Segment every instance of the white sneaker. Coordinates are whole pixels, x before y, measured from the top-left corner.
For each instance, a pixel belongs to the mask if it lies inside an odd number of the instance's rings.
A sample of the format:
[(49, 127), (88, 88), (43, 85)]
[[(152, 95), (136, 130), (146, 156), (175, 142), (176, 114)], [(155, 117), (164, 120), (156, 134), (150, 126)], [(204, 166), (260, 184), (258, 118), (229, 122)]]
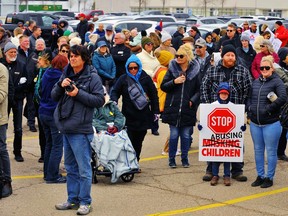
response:
[(80, 205), (80, 206), (77, 211), (77, 215), (85, 215), (89, 214), (91, 210), (91, 206), (89, 205)]
[(168, 155), (168, 153), (164, 151), (162, 151), (162, 155), (165, 155), (163, 156)]
[(177, 149), (176, 156), (182, 155), (181, 154), (181, 150), (179, 149)]

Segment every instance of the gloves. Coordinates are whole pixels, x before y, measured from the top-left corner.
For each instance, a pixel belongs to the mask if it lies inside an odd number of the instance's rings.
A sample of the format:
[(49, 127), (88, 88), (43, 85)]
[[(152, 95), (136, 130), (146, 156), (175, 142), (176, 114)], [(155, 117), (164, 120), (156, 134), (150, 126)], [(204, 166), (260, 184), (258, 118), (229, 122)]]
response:
[(19, 81), (19, 84), (23, 84), (26, 83), (27, 79), (26, 77), (21, 77)]
[(114, 133), (118, 132), (118, 130), (116, 126), (112, 126), (114, 127), (108, 127), (107, 130), (110, 134), (114, 134)]
[(203, 128), (204, 127), (200, 124), (198, 124), (197, 127), (200, 132)]
[(242, 132), (246, 131), (246, 124), (244, 124), (244, 125), (240, 127), (241, 131), (244, 131)]

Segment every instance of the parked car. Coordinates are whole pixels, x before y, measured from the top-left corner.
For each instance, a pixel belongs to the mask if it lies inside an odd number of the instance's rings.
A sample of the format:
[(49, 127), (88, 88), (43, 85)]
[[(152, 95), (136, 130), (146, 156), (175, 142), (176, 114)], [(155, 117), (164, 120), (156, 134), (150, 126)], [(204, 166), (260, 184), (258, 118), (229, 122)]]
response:
[(236, 18), (238, 19), (233, 19), (229, 20), (226, 24), (234, 23), (238, 26), (242, 27), (243, 23), (246, 21), (248, 22), (249, 26), (254, 22), (260, 21), (259, 19), (255, 19), (254, 17), (254, 19), (242, 18)]
[(158, 10), (148, 10), (140, 12), (140, 15), (162, 15), (162, 12)]
[(189, 14), (185, 13), (174, 13), (173, 16), (178, 20), (176, 21), (185, 20), (190, 17)]
[(277, 17), (273, 16), (268, 16), (258, 15), (256, 16), (241, 16), (238, 18), (255, 19), (259, 19), (268, 21), (271, 20), (276, 20), (274, 21), (279, 20), (284, 20), (284, 18)]
[[(82, 12), (86, 15), (86, 19), (88, 20), (92, 19), (95, 15), (99, 16), (97, 15), (104, 15), (104, 11), (102, 10), (90, 10)], [(78, 15), (80, 14), (76, 15), (76, 19), (78, 19)]]
[(54, 15), (66, 16), (71, 17), (75, 19), (75, 12), (67, 11), (59, 11), (51, 13)]
[(105, 21), (100, 21), (94, 22), (95, 26), (95, 31), (99, 24), (100, 23), (104, 25), (104, 30), (108, 25), (112, 25), (114, 29), (117, 28), (122, 29), (126, 29), (131, 30), (135, 28), (137, 28), (138, 33), (139, 32), (143, 30), (146, 30), (147, 34), (148, 34), (156, 29), (154, 28), (157, 26), (157, 22), (153, 21), (134, 20), (109, 20)]
[(206, 17), (204, 18), (189, 18), (185, 20), (185, 24), (188, 26), (196, 26), (198, 27), (202, 25), (214, 25), (215, 28), (220, 28), (224, 26), (225, 26), (225, 22), (219, 19), (215, 18)]
[(185, 32), (186, 30), (186, 25), (181, 22), (174, 22), (170, 23), (163, 23), (163, 27), (162, 31), (166, 31), (167, 32), (171, 35), (172, 35), (176, 32), (178, 27), (180, 26), (184, 26)]
[(134, 20), (144, 20), (155, 21), (159, 23), (162, 19), (163, 24), (165, 22), (177, 22), (177, 19), (176, 18), (172, 16), (158, 15), (151, 15), (143, 16), (139, 15), (141, 16), (136, 16), (135, 15)]

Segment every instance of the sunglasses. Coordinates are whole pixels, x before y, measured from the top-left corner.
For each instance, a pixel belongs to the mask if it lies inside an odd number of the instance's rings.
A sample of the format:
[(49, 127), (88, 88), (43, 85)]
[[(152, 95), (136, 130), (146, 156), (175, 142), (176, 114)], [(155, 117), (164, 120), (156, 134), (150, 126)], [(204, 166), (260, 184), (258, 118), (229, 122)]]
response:
[(261, 48), (266, 47), (265, 45), (260, 45)]
[(149, 42), (145, 44), (149, 46), (152, 45), (154, 44), (152, 42)]
[(264, 69), (268, 71), (269, 70), (272, 68), (269, 66), (260, 66), (260, 70), (263, 71), (264, 71)]
[(67, 50), (61, 50), (62, 53), (69, 53), (69, 51)]
[(175, 57), (178, 58), (183, 59), (184, 57), (184, 55), (180, 54), (182, 55), (177, 55), (176, 53)]
[(225, 30), (228, 32), (233, 32), (235, 30)]
[(197, 45), (196, 44), (195, 49), (199, 49), (198, 48), (200, 49), (204, 47)]
[(128, 67), (129, 70), (137, 70), (139, 68), (136, 66), (134, 67)]

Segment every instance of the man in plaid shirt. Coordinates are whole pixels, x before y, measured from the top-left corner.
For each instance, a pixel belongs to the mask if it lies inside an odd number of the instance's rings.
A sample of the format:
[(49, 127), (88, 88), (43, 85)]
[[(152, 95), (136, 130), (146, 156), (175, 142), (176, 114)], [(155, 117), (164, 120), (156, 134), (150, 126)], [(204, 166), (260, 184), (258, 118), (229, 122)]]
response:
[[(200, 97), (201, 103), (211, 103), (217, 100), (217, 92), (218, 86), (220, 82), (228, 82), (230, 87), (230, 101), (235, 104), (245, 104), (250, 89), (252, 84), (252, 78), (250, 73), (243, 65), (237, 64), (236, 57), (236, 51), (233, 45), (230, 44), (223, 47), (221, 54), (222, 59), (217, 66), (213, 66), (208, 69), (205, 75), (202, 80), (202, 84), (200, 90), (201, 95)], [(247, 177), (243, 175), (244, 162), (233, 162), (232, 165), (232, 169), (231, 171), (232, 177), (238, 181), (247, 181)], [(212, 170), (211, 163), (208, 163), (206, 173), (203, 177), (203, 181), (210, 181), (212, 177)]]

